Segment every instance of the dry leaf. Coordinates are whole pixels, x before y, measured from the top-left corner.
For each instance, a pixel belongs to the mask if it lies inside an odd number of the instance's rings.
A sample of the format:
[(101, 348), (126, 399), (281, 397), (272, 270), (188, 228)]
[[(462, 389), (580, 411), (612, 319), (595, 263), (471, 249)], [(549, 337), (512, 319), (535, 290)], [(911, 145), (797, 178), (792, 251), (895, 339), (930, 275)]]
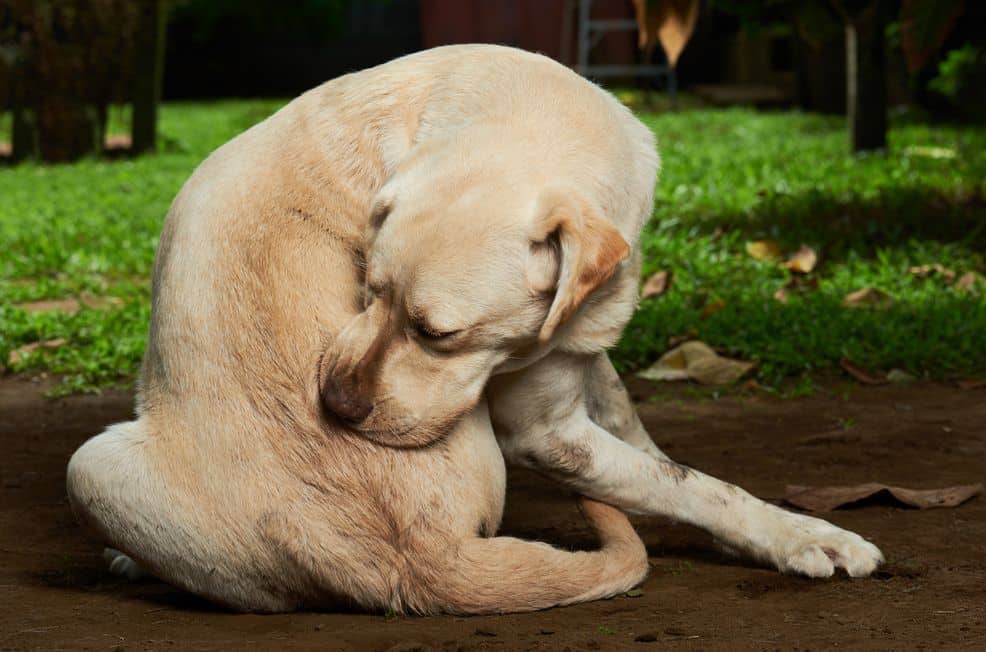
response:
[[(659, 2), (650, 2), (646, 0), (634, 0), (634, 5), (638, 28), (638, 47), (649, 55), (658, 41), (660, 42), (670, 65), (674, 67), (680, 55), (695, 29), (701, 3), (697, 0), (663, 0)], [(647, 55), (644, 60), (650, 60)]]
[(809, 273), (815, 268), (818, 259), (817, 254), (814, 249), (806, 245), (802, 245), (797, 252), (790, 256), (784, 265), (789, 270), (800, 273)]
[(894, 302), (894, 298), (881, 290), (874, 288), (864, 288), (846, 295), (843, 301), (843, 305), (852, 308), (887, 308)]
[(107, 309), (121, 305), (125, 302), (120, 297), (112, 296), (83, 295), (81, 298), (81, 303), (91, 309), (98, 310)]
[(954, 287), (960, 291), (974, 292), (978, 279), (975, 272), (970, 271), (965, 273), (955, 282)]
[(705, 305), (701, 312), (701, 317), (706, 318), (726, 308), (727, 302), (721, 299), (718, 299)]
[(781, 287), (773, 294), (773, 298), (781, 303), (787, 304), (789, 297), (786, 287)]
[(961, 380), (957, 382), (957, 386), (961, 389), (966, 390), (977, 389), (981, 388), (986, 387), (986, 380)]
[(951, 282), (955, 277), (955, 272), (945, 267), (939, 263), (935, 263), (918, 266), (909, 267), (909, 273), (919, 278), (927, 278), (935, 274), (942, 276), (946, 281)]
[(645, 281), (641, 295), (641, 300), (659, 296), (665, 293), (670, 286), (672, 276), (669, 271), (663, 270), (652, 275)]
[(886, 384), (888, 380), (874, 375), (865, 369), (857, 365), (844, 357), (839, 360), (840, 366), (855, 379), (862, 383), (870, 385), (879, 385)]
[(28, 354), (40, 349), (54, 349), (63, 345), (68, 341), (63, 338), (58, 338), (42, 342), (33, 342), (22, 346), (9, 352), (8, 366), (13, 366), (21, 363)]
[(918, 379), (913, 375), (900, 369), (894, 369), (890, 370), (887, 374), (886, 379), (889, 382), (895, 384), (908, 384), (916, 381)]
[(73, 314), (80, 310), (80, 303), (77, 299), (71, 298), (55, 299), (44, 300), (15, 304), (15, 307), (28, 312), (63, 312)]
[(700, 341), (689, 341), (666, 353), (653, 365), (639, 373), (639, 377), (655, 381), (692, 380), (709, 385), (723, 385), (735, 382), (754, 367), (755, 363), (730, 359), (718, 355), (711, 347)]
[(918, 490), (876, 483), (868, 483), (854, 486), (837, 486), (815, 487), (792, 485), (786, 487), (784, 501), (807, 510), (825, 512), (860, 501), (878, 494), (885, 492), (903, 504), (922, 509), (938, 507), (954, 507), (979, 494), (983, 488), (982, 484), (956, 486), (938, 489)]
[(755, 259), (765, 261), (780, 261), (782, 257), (779, 245), (774, 241), (768, 240), (748, 242), (746, 246), (746, 251), (748, 255)]
[(84, 295), (79, 299), (70, 297), (59, 299), (49, 299), (15, 304), (16, 307), (28, 312), (62, 312), (70, 314), (75, 314), (84, 306), (91, 309), (105, 309), (123, 304), (123, 300), (119, 297), (109, 296)]

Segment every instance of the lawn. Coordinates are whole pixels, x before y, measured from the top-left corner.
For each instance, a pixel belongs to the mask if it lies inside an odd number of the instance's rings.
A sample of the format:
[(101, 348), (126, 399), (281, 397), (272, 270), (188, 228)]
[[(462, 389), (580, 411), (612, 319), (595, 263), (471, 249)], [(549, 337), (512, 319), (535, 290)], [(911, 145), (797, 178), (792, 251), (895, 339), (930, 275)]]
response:
[[(986, 375), (986, 128), (928, 124), (905, 114), (894, 115), (889, 155), (862, 157), (848, 156), (843, 120), (834, 117), (731, 109), (638, 114), (658, 135), (663, 161), (653, 217), (642, 239), (645, 275), (662, 269), (673, 273), (669, 291), (644, 301), (612, 356), (625, 372), (649, 363), (681, 337), (699, 338), (728, 355), (758, 362), (755, 373), (764, 386), (779, 386), (786, 380), (803, 384), (847, 358), (877, 373), (897, 368), (916, 376), (940, 379), (976, 378)], [(149, 314), (149, 273), (160, 226), (171, 200), (191, 171), (211, 150), (276, 109), (282, 102), (253, 100), (204, 103), (174, 103), (163, 106), (161, 153), (135, 160), (95, 161), (49, 167), (30, 164), (0, 170), (0, 362), (14, 371), (43, 370), (65, 375), (64, 393), (132, 381), (140, 365)], [(776, 261), (756, 259), (747, 252), (750, 242), (774, 241), (785, 256), (805, 243), (818, 253), (819, 263), (809, 274), (792, 274)], [(842, 304), (848, 292), (874, 287), (890, 297), (881, 308), (850, 308)], [(18, 305), (41, 300), (74, 298), (66, 310), (26, 310)], [(919, 278), (909, 268), (936, 263), (955, 273)], [(774, 296), (795, 275), (785, 303)], [(973, 271), (971, 289), (955, 281)], [(39, 341), (50, 345), (29, 351), (23, 348)], [(114, 112), (113, 131), (126, 117)]]

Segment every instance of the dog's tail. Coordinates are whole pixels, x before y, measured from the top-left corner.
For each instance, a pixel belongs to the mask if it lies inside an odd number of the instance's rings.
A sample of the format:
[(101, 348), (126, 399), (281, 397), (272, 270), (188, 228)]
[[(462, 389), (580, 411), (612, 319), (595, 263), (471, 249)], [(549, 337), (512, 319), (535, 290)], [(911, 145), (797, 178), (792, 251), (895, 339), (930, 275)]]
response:
[(642, 581), (648, 569), (646, 548), (624, 514), (610, 506), (581, 497), (579, 506), (584, 516), (599, 538), (602, 549), (590, 552), (570, 552), (557, 549), (547, 544), (504, 537), (467, 539), (448, 556), (448, 565), (440, 568), (427, 587), (420, 587), (405, 597), (404, 610), (422, 613), (448, 612), (463, 614), (474, 614), (530, 611), (608, 597), (627, 591)]

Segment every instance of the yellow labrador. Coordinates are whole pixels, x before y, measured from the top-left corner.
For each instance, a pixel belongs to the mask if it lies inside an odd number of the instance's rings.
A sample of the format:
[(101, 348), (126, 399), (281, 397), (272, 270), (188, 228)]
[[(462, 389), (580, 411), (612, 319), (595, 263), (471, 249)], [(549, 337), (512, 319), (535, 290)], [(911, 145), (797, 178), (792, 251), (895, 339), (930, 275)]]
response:
[[(81, 447), (68, 465), (68, 494), (78, 518), (106, 541), (112, 569), (131, 575), (145, 571), (235, 609), (267, 612), (350, 602), (368, 608), (424, 613), (475, 613), (529, 610), (614, 595), (642, 580), (647, 568), (644, 547), (620, 511), (666, 515), (704, 527), (728, 544), (785, 571), (825, 577), (839, 567), (864, 576), (881, 561), (879, 550), (853, 533), (763, 503), (741, 490), (672, 462), (655, 448), (606, 356), (636, 305), (639, 264), (638, 234), (650, 213), (658, 161), (651, 132), (615, 99), (550, 59), (495, 45), (441, 47), (335, 80), (302, 96), (208, 157), (179, 193), (165, 223), (155, 267), (151, 331), (139, 388), (137, 421), (113, 426)], [(596, 500), (582, 499), (583, 511), (603, 543), (599, 552), (566, 552), (538, 543), (494, 536), (504, 504), (504, 460), (535, 467)]]

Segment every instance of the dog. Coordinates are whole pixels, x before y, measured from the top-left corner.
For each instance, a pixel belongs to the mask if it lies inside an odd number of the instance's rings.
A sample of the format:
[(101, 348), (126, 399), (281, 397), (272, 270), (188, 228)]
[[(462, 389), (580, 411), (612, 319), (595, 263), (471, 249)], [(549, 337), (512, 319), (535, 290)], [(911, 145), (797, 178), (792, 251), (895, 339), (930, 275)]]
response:
[[(111, 568), (131, 576), (148, 573), (235, 610), (269, 612), (348, 605), (407, 613), (494, 613), (530, 610), (612, 596), (640, 583), (647, 571), (646, 551), (623, 512), (671, 517), (707, 529), (726, 546), (787, 572), (823, 578), (841, 567), (854, 577), (870, 574), (882, 560), (880, 550), (854, 533), (762, 502), (742, 490), (671, 461), (652, 443), (606, 354), (636, 307), (639, 283), (639, 233), (651, 213), (658, 161), (653, 134), (613, 97), (549, 58), (497, 45), (439, 47), (331, 81), (301, 96), (209, 156), (181, 189), (166, 218), (153, 271), (151, 327), (138, 389), (137, 420), (112, 426), (84, 444), (69, 461), (66, 488), (76, 518), (107, 543)], [(593, 552), (567, 552), (539, 543), (494, 536), (502, 516), (506, 462), (535, 469), (575, 490), (602, 547)]]

